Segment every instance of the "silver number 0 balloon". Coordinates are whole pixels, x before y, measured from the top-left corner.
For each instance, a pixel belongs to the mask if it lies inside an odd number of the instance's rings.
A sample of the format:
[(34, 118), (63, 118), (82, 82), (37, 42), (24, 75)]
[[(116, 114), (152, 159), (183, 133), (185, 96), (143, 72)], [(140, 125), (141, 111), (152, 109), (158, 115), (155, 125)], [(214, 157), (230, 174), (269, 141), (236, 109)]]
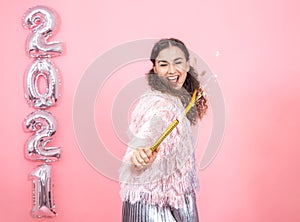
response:
[[(34, 106), (36, 108), (44, 109), (53, 106), (57, 102), (58, 96), (58, 86), (59, 82), (58, 77), (57, 70), (52, 62), (48, 59), (38, 59), (34, 61), (25, 75), (24, 85), (25, 91), (25, 96), (30, 106)], [(43, 77), (46, 81), (46, 89), (44, 94), (41, 94), (40, 84), (38, 84), (39, 77)]]

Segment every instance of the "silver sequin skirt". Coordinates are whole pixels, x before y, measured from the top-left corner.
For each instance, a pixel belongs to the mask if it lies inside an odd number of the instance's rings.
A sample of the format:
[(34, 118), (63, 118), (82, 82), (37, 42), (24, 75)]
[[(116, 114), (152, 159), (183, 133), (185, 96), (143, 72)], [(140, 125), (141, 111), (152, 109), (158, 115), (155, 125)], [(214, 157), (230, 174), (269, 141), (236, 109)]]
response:
[(160, 207), (156, 205), (151, 205), (147, 204), (143, 201), (132, 204), (128, 201), (123, 201), (122, 214), (122, 222), (199, 222), (198, 216), (195, 193), (194, 192), (185, 195), (185, 204), (183, 208), (176, 209), (176, 208), (170, 206), (166, 206)]

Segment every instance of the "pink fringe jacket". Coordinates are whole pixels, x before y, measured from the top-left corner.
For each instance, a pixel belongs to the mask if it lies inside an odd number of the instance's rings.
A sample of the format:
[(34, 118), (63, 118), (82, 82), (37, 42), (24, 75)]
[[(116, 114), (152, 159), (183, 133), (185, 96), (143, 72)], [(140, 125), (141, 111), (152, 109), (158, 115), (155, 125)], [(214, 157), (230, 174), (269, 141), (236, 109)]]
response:
[[(149, 204), (153, 204), (161, 206), (168, 205), (177, 208), (182, 208), (185, 202), (184, 194), (188, 193), (198, 187), (198, 179), (195, 165), (194, 148), (190, 123), (186, 117), (182, 115), (184, 108), (179, 98), (156, 91), (149, 90), (141, 97), (132, 114), (129, 128), (130, 140), (126, 153), (123, 159), (123, 163), (120, 169), (120, 177), (121, 189), (120, 194), (123, 201), (128, 200), (132, 203), (139, 201), (145, 201)], [(176, 117), (180, 121), (177, 126), (161, 144), (157, 157), (152, 164), (141, 170), (136, 169), (130, 161), (133, 151), (138, 147), (150, 147), (167, 127)]]

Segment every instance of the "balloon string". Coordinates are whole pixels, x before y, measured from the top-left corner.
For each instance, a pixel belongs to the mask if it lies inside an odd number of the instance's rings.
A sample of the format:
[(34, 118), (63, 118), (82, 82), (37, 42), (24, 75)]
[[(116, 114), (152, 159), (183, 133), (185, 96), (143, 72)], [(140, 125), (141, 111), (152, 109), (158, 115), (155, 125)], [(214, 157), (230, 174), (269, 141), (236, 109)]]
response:
[[(177, 119), (175, 119), (167, 128), (162, 134), (150, 148), (151, 151), (154, 152), (165, 138), (169, 135), (174, 128), (179, 124), (179, 120)], [(191, 108), (194, 104), (196, 99), (196, 97), (198, 90), (195, 90), (193, 94), (190, 102), (187, 106), (183, 112), (181, 116), (182, 117), (188, 113)]]

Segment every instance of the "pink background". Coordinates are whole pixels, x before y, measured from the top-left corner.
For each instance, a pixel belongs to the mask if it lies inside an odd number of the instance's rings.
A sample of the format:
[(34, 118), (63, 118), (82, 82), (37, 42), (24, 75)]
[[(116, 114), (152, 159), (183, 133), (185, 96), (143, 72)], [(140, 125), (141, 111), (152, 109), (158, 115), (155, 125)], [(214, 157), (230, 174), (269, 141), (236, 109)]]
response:
[[(21, 1), (3, 1), (0, 11), (1, 43), (1, 113), (0, 144), (1, 150), (0, 221), (21, 222), (33, 221), (29, 213), (32, 205), (32, 184), (27, 175), (38, 165), (24, 158), (24, 144), (30, 134), (24, 132), (22, 128), (23, 119), (34, 110), (28, 106), (24, 98), (23, 83), (24, 73), (31, 61), (25, 54), (25, 41), (29, 32), (21, 27), (21, 17), (29, 7), (40, 4), (54, 8), (61, 17), (61, 27), (54, 39), (65, 42), (67, 50), (64, 55), (53, 60), (61, 72), (63, 82), (60, 103), (50, 110), (58, 121), (58, 130), (53, 143), (62, 147), (63, 151), (62, 159), (53, 165), (56, 207), (59, 215), (51, 221), (120, 221), (121, 211), (121, 203), (118, 183), (103, 176), (93, 169), (85, 159), (80, 150), (73, 131), (72, 112), (75, 90), (85, 70), (97, 57), (111, 48), (125, 42), (146, 38), (176, 37), (183, 40), (187, 45), (201, 56), (218, 76), (218, 80), (224, 95), (226, 107), (226, 126), (224, 138), (220, 151), (212, 164), (204, 170), (199, 172), (201, 188), (197, 194), (199, 211), (202, 221), (209, 222), (231, 221), (258, 222), (300, 221), (300, 199), (299, 156), (300, 102), (299, 89), (300, 73), (299, 52), (300, 48), (299, 13), (300, 4), (297, 0), (275, 1), (246, 0), (208, 1), (141, 1), (137, 0), (119, 1), (114, 0), (60, 1)], [(113, 148), (113, 152), (120, 154), (124, 151)], [(50, 219), (41, 219), (37, 221), (46, 221)]]

